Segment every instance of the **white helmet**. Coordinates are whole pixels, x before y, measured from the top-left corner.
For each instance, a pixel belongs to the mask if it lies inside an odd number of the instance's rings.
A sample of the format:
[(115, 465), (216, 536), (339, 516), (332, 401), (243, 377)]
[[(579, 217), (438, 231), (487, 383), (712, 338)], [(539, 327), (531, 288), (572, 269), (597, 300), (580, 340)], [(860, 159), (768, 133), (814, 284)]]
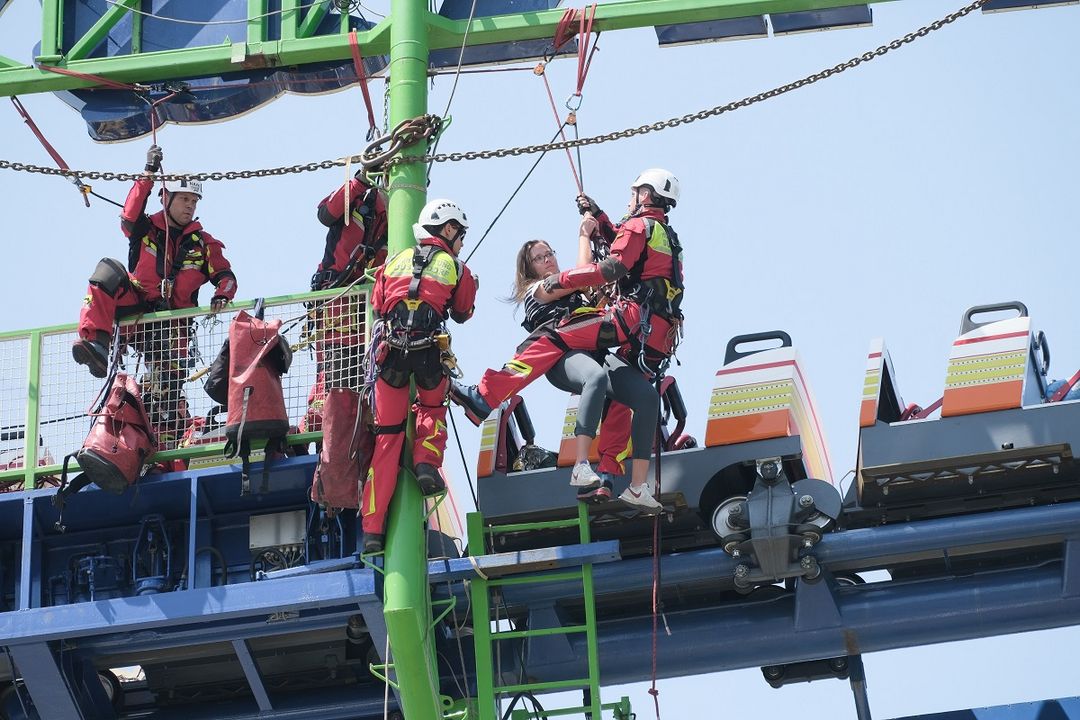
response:
[(649, 186), (655, 194), (670, 201), (672, 208), (677, 204), (680, 194), (680, 185), (678, 180), (673, 174), (666, 170), (657, 168), (651, 168), (641, 172), (630, 188), (636, 189), (642, 186)]
[(164, 182), (164, 189), (170, 193), (176, 193), (185, 192), (195, 194), (198, 198), (203, 199), (202, 181), (187, 179), (179, 180), (168, 180)]
[(418, 217), (417, 225), (433, 232), (450, 221), (456, 221), (466, 230), (469, 226), (466, 215), (456, 203), (447, 199), (436, 199), (428, 202), (422, 209)]

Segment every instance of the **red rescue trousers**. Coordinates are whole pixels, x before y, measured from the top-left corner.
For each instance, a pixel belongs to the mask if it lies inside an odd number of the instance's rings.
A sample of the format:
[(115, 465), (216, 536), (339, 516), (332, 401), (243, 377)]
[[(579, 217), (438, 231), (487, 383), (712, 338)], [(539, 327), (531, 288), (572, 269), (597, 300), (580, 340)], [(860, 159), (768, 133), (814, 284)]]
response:
[(630, 439), (632, 416), (632, 412), (629, 407), (617, 402), (611, 402), (600, 426), (598, 442), (598, 450), (600, 457), (597, 471), (601, 473), (608, 473), (619, 477), (625, 473), (624, 460), (631, 455)]
[[(641, 308), (637, 303), (622, 301), (605, 309), (602, 313), (574, 316), (553, 330), (541, 329), (531, 334), (519, 347), (514, 357), (498, 370), (486, 370), (477, 388), (490, 407), (495, 408), (508, 398), (518, 393), (553, 367), (563, 355), (572, 350), (595, 350), (621, 347), (627, 353), (632, 340), (637, 338), (640, 330)], [(651, 319), (652, 330), (647, 339), (646, 346), (650, 357), (668, 357), (673, 352), (675, 329), (669, 321), (654, 315)], [(638, 358), (627, 355), (627, 361), (635, 365)], [(613, 425), (609, 420), (602, 427)]]
[[(373, 459), (363, 490), (362, 506), (362, 526), (365, 533), (384, 534), (387, 511), (397, 484), (409, 405), (410, 386), (406, 384), (402, 387), (394, 387), (381, 377), (376, 381), (374, 393), (374, 409), (377, 434)], [(425, 463), (441, 468), (447, 438), (445, 418), (447, 409), (445, 403), (449, 380), (444, 376), (433, 389), (424, 389), (417, 383), (417, 402), (412, 405), (415, 415), (415, 430), (413, 446), (413, 466)]]
[(97, 340), (97, 332), (104, 332), (111, 337), (115, 320), (138, 311), (139, 307), (145, 305), (146, 293), (141, 290), (135, 277), (129, 273), (128, 282), (120, 284), (114, 297), (97, 284), (89, 284), (80, 315), (78, 330), (80, 338), (88, 340)]

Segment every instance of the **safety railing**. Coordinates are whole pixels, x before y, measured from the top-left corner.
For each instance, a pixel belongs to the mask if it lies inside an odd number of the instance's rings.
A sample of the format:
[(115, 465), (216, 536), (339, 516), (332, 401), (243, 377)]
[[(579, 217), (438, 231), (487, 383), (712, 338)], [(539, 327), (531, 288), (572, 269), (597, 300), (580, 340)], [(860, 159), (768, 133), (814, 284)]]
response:
[[(0, 492), (36, 488), (57, 483), (64, 456), (80, 448), (93, 419), (87, 414), (104, 391), (105, 380), (92, 377), (86, 367), (74, 363), (70, 349), (77, 336), (75, 324), (0, 333)], [(253, 311), (254, 301), (234, 302), (224, 311), (213, 315), (205, 308), (147, 314), (120, 322), (119, 369), (139, 380), (145, 407), (159, 437), (160, 450), (153, 460), (164, 470), (180, 469), (198, 457), (208, 464), (222, 457), (225, 416), (202, 389), (208, 370), (226, 340), (231, 321), (240, 310)], [(282, 319), (282, 333), (294, 350), (293, 365), (282, 379), (285, 401), (293, 431), (288, 444), (303, 445), (321, 439), (321, 403), (327, 389), (334, 387), (360, 388), (362, 381), (362, 363), (368, 336), (367, 289), (355, 287), (343, 295), (339, 289), (269, 298), (264, 303), (264, 319)]]

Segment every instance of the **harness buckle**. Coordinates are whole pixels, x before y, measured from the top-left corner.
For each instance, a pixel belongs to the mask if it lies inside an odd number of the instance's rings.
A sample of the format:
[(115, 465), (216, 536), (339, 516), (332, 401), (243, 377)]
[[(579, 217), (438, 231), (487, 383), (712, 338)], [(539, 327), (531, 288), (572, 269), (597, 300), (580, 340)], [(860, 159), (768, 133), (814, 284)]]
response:
[(160, 284), (160, 293), (163, 299), (166, 303), (171, 300), (174, 284), (173, 280), (169, 278), (163, 278)]

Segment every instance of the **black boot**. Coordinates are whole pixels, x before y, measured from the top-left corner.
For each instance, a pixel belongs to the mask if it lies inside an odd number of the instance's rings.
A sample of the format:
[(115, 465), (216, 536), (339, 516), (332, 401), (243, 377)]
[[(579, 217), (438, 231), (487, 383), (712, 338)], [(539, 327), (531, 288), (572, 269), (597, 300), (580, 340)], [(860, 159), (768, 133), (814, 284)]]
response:
[(362, 540), (362, 554), (365, 555), (383, 553), (385, 535), (381, 533), (372, 533), (364, 532)]
[(110, 336), (102, 331), (98, 331), (95, 340), (78, 339), (72, 346), (72, 356), (76, 363), (87, 366), (92, 376), (96, 378), (105, 378), (108, 370), (109, 351), (111, 342)]
[(449, 395), (451, 400), (463, 408), (467, 417), (474, 425), (479, 426), (491, 414), (493, 410), (483, 397), (475, 385), (462, 385), (452, 380)]
[(432, 465), (427, 463), (418, 463), (415, 468), (415, 474), (418, 485), (423, 495), (428, 496), (437, 494), (446, 490), (446, 486), (439, 469)]

